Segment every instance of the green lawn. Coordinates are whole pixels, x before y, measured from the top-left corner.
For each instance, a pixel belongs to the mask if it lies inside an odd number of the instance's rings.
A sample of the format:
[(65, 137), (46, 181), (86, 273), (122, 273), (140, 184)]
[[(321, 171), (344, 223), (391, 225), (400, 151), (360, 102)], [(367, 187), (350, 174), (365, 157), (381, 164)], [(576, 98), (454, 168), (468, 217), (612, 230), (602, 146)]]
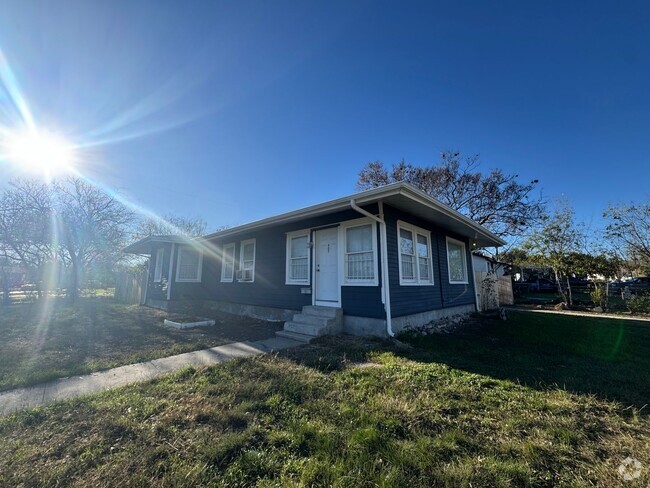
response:
[[(642, 405), (649, 395), (650, 328), (645, 323), (519, 313), (504, 322), (486, 320), (470, 327), (463, 333), (413, 340), (414, 349), (402, 349), (381, 341), (332, 338), (279, 355), (240, 360), (201, 370), (191, 369), (148, 383), (0, 418), (0, 485), (5, 486), (409, 486), (603, 486), (647, 487), (650, 482), (650, 417)], [(641, 478), (625, 483), (616, 469), (628, 455), (642, 462)]]
[[(561, 302), (562, 299), (558, 292), (531, 292), (515, 297), (515, 304), (520, 305), (553, 305)], [(608, 301), (608, 313), (614, 313), (627, 312), (628, 308), (625, 302), (622, 298), (619, 291), (611, 290)], [(595, 307), (596, 305), (592, 300), (589, 291), (583, 287), (572, 291), (573, 302), (582, 306)]]
[(47, 302), (18, 304), (0, 308), (0, 390), (39, 382), (55, 378), (88, 373), (117, 366), (215, 346), (225, 343), (252, 337), (267, 337), (273, 335), (274, 327), (261, 321), (222, 314), (211, 314), (218, 322), (216, 327), (181, 330), (172, 329), (163, 325), (163, 319), (167, 316), (165, 312), (144, 307), (114, 303), (110, 298), (82, 298), (76, 306), (72, 306), (63, 298), (51, 298)]

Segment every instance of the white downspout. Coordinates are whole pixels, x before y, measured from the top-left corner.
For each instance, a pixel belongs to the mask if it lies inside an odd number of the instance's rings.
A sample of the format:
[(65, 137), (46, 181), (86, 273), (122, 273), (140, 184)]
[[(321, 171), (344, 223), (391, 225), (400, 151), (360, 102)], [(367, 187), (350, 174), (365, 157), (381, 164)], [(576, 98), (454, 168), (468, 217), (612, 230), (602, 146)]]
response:
[(472, 276), (472, 280), (474, 284), (475, 305), (477, 313), (481, 311), (479, 300), (479, 291), (477, 288), (476, 275), (474, 270), (473, 259), (474, 255), (472, 250), (474, 247), (474, 240), (470, 240), (469, 245), (470, 243), (470, 264)]
[(350, 203), (352, 209), (378, 222), (380, 227), (380, 240), (382, 267), (382, 298), (385, 308), (387, 333), (391, 338), (395, 335), (392, 329), (392, 320), (388, 264), (387, 241), (386, 227), (383, 210), (383, 201), (378, 202), (379, 211), (381, 218), (376, 216), (356, 205), (353, 198)]
[(173, 269), (174, 259), (175, 244), (173, 242), (171, 245), (171, 252), (169, 264), (168, 278), (167, 297), (167, 301), (169, 301), (171, 296), (171, 288), (173, 279), (172, 274)]

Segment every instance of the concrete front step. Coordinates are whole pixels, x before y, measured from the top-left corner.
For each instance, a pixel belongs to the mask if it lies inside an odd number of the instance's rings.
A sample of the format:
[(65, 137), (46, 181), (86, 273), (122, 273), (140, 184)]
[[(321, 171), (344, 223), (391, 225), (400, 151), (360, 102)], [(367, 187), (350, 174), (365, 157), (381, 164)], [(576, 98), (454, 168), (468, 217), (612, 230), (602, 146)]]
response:
[(329, 307), (319, 306), (304, 306), (302, 312), (305, 315), (317, 316), (331, 318), (337, 318), (342, 316), (342, 309), (340, 308)]
[(309, 315), (303, 314), (295, 314), (293, 318), (293, 322), (301, 324), (313, 325), (322, 326), (329, 326), (334, 324), (336, 320), (335, 318), (331, 318), (320, 316)]
[(276, 331), (276, 336), (297, 341), (304, 343), (308, 343), (316, 337), (312, 336), (285, 330)]
[(321, 325), (315, 325), (292, 322), (286, 322), (284, 326), (284, 330), (289, 332), (298, 333), (315, 337), (327, 334), (330, 330), (330, 327)]

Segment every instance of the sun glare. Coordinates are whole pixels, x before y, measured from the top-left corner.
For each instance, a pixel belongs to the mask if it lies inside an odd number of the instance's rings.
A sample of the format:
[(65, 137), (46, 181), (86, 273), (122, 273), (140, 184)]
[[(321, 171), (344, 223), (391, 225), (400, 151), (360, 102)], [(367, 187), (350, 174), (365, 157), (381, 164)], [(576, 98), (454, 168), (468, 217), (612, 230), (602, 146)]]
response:
[(5, 159), (19, 169), (27, 172), (39, 174), (50, 177), (66, 172), (74, 167), (75, 159), (75, 147), (56, 134), (50, 131), (35, 129), (29, 129), (24, 131), (11, 134), (5, 138), (3, 151)]

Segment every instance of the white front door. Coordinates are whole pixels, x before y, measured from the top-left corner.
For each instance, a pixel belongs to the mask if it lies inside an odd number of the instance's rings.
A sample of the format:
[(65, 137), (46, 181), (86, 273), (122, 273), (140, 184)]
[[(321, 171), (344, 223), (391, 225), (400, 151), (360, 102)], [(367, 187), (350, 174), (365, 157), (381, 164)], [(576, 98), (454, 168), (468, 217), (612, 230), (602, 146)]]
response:
[(338, 228), (330, 228), (321, 230), (315, 232), (315, 254), (314, 258), (315, 292), (315, 305), (321, 305), (339, 307), (338, 260)]

